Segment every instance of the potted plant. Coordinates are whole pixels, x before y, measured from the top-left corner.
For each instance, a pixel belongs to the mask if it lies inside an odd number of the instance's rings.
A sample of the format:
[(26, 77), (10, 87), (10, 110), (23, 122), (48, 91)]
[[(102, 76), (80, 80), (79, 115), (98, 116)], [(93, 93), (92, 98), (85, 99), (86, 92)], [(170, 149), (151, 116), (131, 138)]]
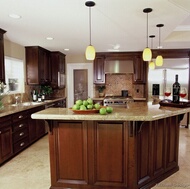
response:
[(106, 85), (100, 85), (102, 86), (98, 86), (99, 97), (104, 97), (104, 93), (103, 92), (106, 87), (104, 86)]

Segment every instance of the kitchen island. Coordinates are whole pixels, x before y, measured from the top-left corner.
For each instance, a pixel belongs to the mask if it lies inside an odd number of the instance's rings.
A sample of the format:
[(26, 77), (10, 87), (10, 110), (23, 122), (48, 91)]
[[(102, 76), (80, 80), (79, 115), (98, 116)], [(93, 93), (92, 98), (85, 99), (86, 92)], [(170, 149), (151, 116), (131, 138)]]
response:
[(153, 186), (179, 170), (178, 161), (179, 133), (179, 123), (185, 113), (190, 112), (190, 108), (161, 107), (159, 104), (155, 105), (143, 102), (139, 103), (134, 102), (129, 104), (128, 108), (115, 108), (112, 114), (102, 115), (97, 113), (91, 114), (75, 114), (71, 109), (65, 108), (51, 108), (32, 114), (32, 119), (44, 119), (48, 121), (49, 125), (49, 142), (50, 156), (51, 178), (51, 189), (69, 189), (67, 188), (77, 189), (140, 189), (138, 188), (147, 189)]

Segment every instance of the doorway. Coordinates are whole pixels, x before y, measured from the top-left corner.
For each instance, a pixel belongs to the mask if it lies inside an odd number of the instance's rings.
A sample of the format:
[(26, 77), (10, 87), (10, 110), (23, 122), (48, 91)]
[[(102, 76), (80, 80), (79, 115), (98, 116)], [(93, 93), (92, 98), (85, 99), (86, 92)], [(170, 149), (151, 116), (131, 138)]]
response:
[(82, 100), (89, 97), (93, 98), (93, 63), (68, 63), (67, 66), (67, 101), (68, 107), (72, 107), (74, 103), (77, 99), (82, 99)]

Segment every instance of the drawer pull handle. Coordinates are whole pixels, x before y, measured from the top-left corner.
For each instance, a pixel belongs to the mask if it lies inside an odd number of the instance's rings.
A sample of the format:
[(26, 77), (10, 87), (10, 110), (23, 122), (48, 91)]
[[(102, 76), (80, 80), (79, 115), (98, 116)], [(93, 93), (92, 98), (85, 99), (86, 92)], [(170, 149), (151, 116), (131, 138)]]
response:
[(20, 136), (22, 136), (26, 133), (22, 132), (21, 131)]
[(25, 125), (23, 124), (21, 124), (20, 123), (19, 128), (21, 128)]
[(18, 117), (19, 119), (23, 118), (23, 115), (21, 115)]
[(21, 147), (25, 145), (25, 143), (23, 141), (20, 145)]

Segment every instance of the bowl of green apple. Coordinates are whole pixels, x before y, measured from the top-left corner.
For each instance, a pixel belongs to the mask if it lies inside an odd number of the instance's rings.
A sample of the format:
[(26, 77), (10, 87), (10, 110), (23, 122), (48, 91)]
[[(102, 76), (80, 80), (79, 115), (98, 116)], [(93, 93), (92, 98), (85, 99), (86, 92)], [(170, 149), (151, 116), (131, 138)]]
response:
[(112, 113), (113, 109), (112, 107), (107, 108), (109, 107), (102, 106), (98, 103), (93, 103), (93, 100), (90, 98), (89, 98), (85, 100), (80, 100), (80, 99), (75, 101), (75, 104), (70, 108), (74, 113), (79, 114), (87, 114), (100, 113), (102, 115), (106, 115), (108, 113)]

